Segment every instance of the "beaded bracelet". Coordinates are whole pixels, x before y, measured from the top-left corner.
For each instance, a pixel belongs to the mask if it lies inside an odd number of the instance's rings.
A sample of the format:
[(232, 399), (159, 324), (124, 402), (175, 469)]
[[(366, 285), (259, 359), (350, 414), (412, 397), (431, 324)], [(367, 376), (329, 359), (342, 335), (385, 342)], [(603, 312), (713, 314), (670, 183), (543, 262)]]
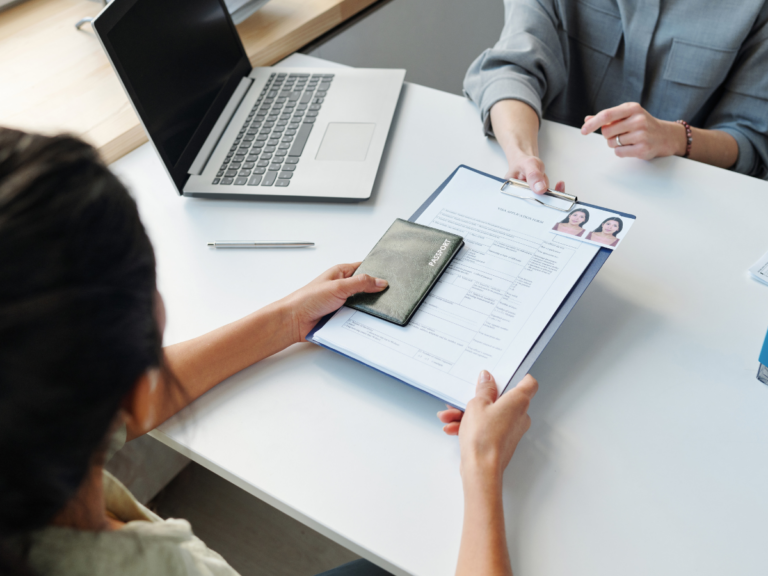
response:
[(676, 122), (680, 124), (685, 128), (686, 134), (686, 149), (685, 153), (683, 157), (688, 158), (689, 157), (692, 145), (692, 130), (690, 125), (684, 120), (677, 120)]

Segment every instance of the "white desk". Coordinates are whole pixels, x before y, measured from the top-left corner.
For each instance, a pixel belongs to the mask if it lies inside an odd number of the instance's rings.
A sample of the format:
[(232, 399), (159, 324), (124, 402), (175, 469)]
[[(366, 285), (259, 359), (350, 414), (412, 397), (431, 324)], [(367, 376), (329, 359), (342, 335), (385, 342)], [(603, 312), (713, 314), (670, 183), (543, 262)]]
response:
[[(549, 172), (585, 200), (639, 216), (625, 244), (612, 256), (532, 370), (542, 386), (531, 407), (532, 428), (523, 439), (505, 477), (505, 506), (509, 547), (516, 576), (543, 575), (593, 576), (765, 574), (768, 558), (768, 390), (755, 379), (758, 352), (768, 325), (768, 288), (750, 279), (746, 270), (768, 247), (768, 183), (676, 158), (648, 162), (616, 159), (599, 136), (582, 137), (576, 130), (545, 121), (540, 143)], [(241, 372), (197, 401), (191, 409), (154, 432), (155, 437), (304, 523), (397, 574), (452, 575), (459, 545), (462, 508), (457, 441), (444, 436), (435, 415), (441, 403), (361, 365), (305, 343)], [(158, 256), (159, 284), (168, 306), (167, 344), (184, 340), (238, 318), (300, 286), (334, 263), (361, 259), (395, 217), (408, 217), (459, 163), (502, 175), (506, 165), (497, 145), (483, 138), (476, 109), (460, 97), (406, 84), (373, 198), (358, 205), (219, 201), (178, 198), (151, 149), (145, 145), (112, 166), (133, 189)], [(289, 251), (214, 251), (205, 242), (225, 238), (295, 238), (316, 241), (317, 249)], [(307, 57), (293, 56), (288, 62), (307, 66)]]

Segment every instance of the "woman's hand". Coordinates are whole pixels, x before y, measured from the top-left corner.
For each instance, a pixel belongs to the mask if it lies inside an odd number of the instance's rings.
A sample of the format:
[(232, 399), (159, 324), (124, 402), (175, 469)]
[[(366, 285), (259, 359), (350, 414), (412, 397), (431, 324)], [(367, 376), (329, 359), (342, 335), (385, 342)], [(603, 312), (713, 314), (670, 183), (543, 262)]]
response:
[(593, 116), (587, 116), (581, 130), (582, 134), (587, 135), (601, 127), (603, 136), (618, 157), (633, 157), (649, 160), (654, 158), (675, 155), (684, 156), (686, 149), (686, 132), (683, 126), (675, 122), (664, 121), (656, 119), (637, 103), (626, 103), (604, 110)]
[[(544, 164), (538, 157), (520, 152), (510, 152), (507, 155), (509, 165), (509, 169), (505, 177), (526, 181), (536, 194), (544, 194), (550, 187), (548, 178), (545, 172)], [(556, 184), (555, 189), (560, 192), (565, 192), (565, 183), (561, 181)]]
[(375, 293), (384, 290), (388, 285), (386, 280), (374, 278), (366, 274), (352, 276), (361, 263), (343, 264), (337, 265), (328, 270), (304, 287), (289, 295), (281, 301), (287, 311), (295, 342), (305, 341), (306, 336), (321, 318), (341, 307), (349, 296), (362, 292)]
[[(509, 169), (505, 177), (526, 181), (533, 191), (538, 194), (544, 194), (550, 186), (542, 161), (538, 156), (538, 139), (539, 119), (536, 112), (526, 103), (516, 100), (501, 100), (493, 105), (490, 111), (490, 119), (496, 138), (505, 154), (508, 162)], [(564, 182), (558, 182), (555, 189), (564, 193), (565, 189)]]
[[(164, 388), (171, 393), (152, 395), (157, 378), (143, 377), (136, 386), (146, 390), (146, 394), (135, 397), (142, 403), (150, 407), (142, 411), (134, 409), (134, 422), (141, 423), (129, 428), (129, 440), (160, 424), (218, 383), (249, 366), (304, 339), (320, 318), (340, 307), (350, 295), (361, 292), (381, 292), (388, 282), (365, 275), (351, 277), (361, 263), (336, 265), (304, 287), (284, 298), (236, 321), (198, 337), (164, 348), (165, 364), (174, 376), (175, 386), (165, 383)], [(132, 406), (124, 406), (127, 411)]]
[(475, 397), (468, 404), (465, 413), (453, 408), (437, 413), (440, 420), (446, 424), (445, 433), (459, 436), (461, 455), (461, 471), (464, 496), (464, 520), (456, 576), (481, 574), (512, 575), (505, 531), (502, 490), (502, 476), (521, 438), (530, 426), (530, 418), (527, 413), (528, 406), (538, 387), (537, 381), (528, 374), (515, 388), (498, 398), (496, 382), (485, 369), (479, 376)]
[(499, 398), (495, 381), (492, 375), (484, 370), (480, 375), (477, 386), (476, 395), (468, 404), (465, 412), (450, 407), (446, 410), (438, 413), (439, 420), (446, 424), (443, 429), (448, 435), (459, 435), (463, 476), (468, 470), (477, 471), (489, 477), (500, 477), (513, 455), (519, 441), (525, 432), (529, 429), (531, 420), (527, 413), (528, 405), (538, 389), (538, 382), (529, 374), (514, 388)]

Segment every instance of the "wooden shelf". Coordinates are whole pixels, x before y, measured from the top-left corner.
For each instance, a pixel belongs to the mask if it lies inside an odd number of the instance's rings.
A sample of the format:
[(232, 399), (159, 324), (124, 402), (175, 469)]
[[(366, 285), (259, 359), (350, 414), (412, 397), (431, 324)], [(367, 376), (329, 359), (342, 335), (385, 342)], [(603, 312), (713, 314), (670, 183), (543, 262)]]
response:
[[(147, 138), (90, 25), (86, 25), (79, 31), (73, 26), (80, 18), (97, 15), (103, 6), (88, 0), (31, 0), (0, 13), (0, 125), (44, 133), (71, 132), (97, 147), (106, 162), (112, 162), (145, 142)], [(377, 0), (273, 0), (237, 27), (252, 65), (263, 66), (274, 64), (343, 22)]]

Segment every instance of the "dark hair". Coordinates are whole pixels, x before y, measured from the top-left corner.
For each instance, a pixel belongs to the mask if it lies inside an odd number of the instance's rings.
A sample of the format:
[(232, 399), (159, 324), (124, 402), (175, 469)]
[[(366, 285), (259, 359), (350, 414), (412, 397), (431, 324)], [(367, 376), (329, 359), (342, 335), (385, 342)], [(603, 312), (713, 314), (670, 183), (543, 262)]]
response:
[(594, 230), (594, 232), (602, 232), (602, 228), (604, 224), (612, 220), (618, 222), (618, 230), (611, 235), (616, 237), (616, 235), (622, 231), (623, 227), (623, 223), (621, 219), (617, 217), (609, 217), (601, 223), (599, 227)]
[(586, 224), (589, 220), (590, 215), (589, 214), (588, 210), (581, 208), (574, 210), (567, 215), (565, 219), (560, 222), (565, 224), (569, 223), (570, 216), (576, 212), (580, 212), (584, 213), (585, 217), (585, 218), (584, 222), (578, 227), (583, 227), (583, 224)]
[(155, 257), (132, 197), (87, 144), (68, 136), (46, 137), (0, 128), (0, 345), (0, 547), (0, 572), (25, 570), (10, 555), (4, 544), (48, 524), (79, 488), (94, 456), (100, 452), (122, 401), (145, 371), (161, 364), (162, 338), (155, 316), (156, 294)]

